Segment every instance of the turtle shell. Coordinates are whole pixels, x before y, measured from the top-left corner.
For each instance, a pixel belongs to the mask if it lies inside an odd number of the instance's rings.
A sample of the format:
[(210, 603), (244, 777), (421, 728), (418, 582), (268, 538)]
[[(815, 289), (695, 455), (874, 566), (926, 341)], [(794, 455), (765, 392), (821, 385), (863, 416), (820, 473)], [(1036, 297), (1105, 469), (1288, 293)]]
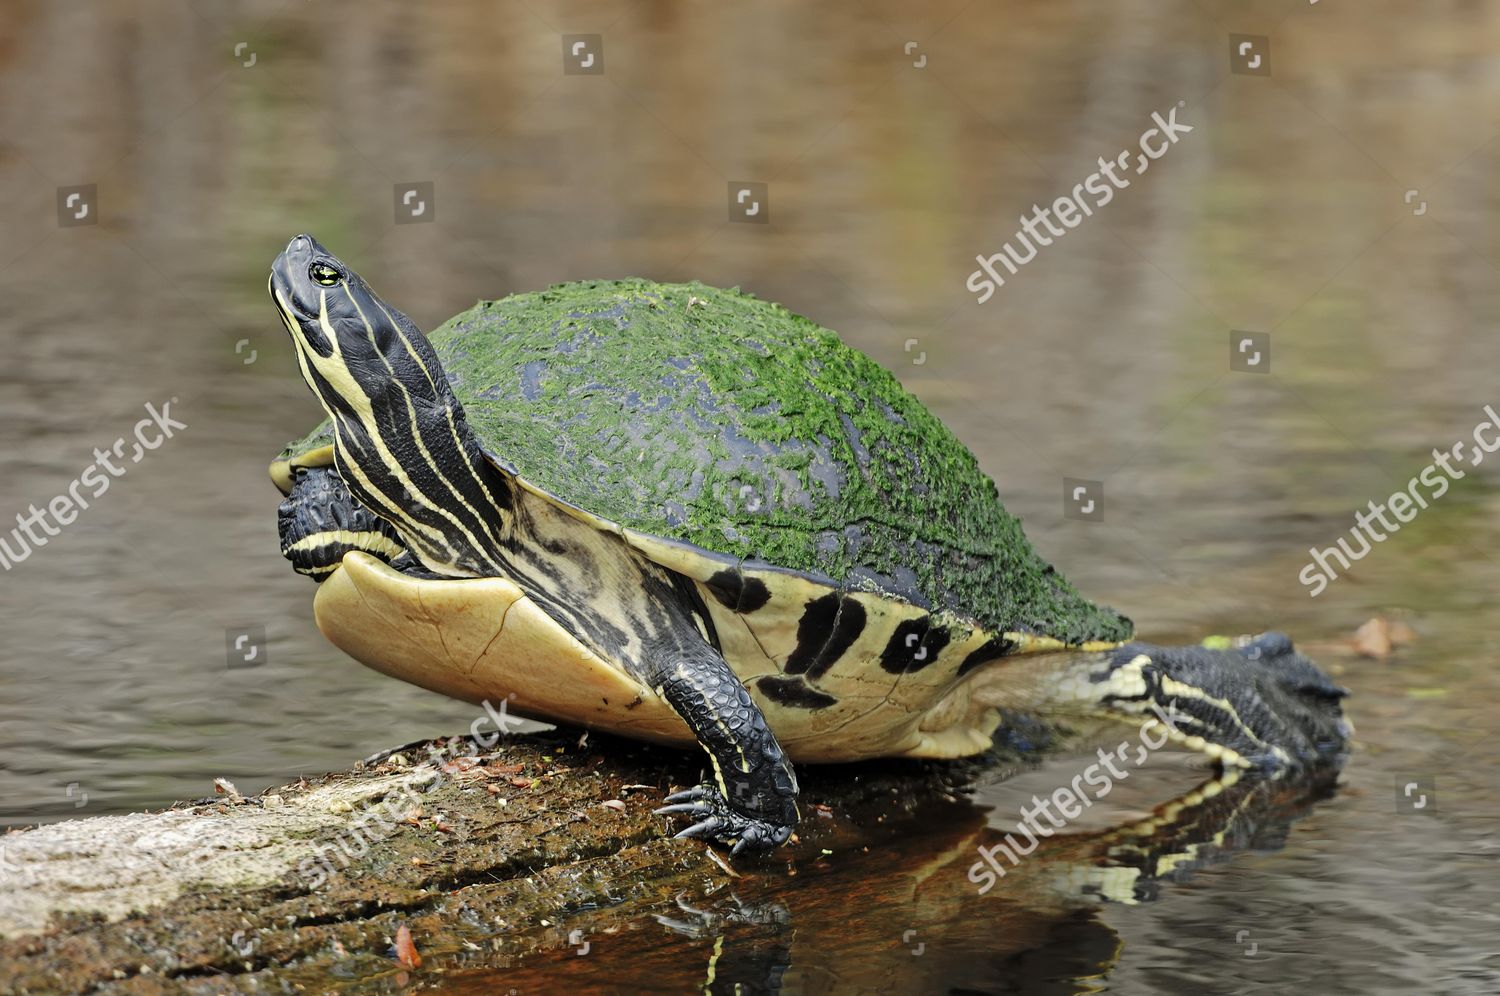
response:
[[(971, 452), (887, 371), (813, 322), (748, 294), (701, 285), (624, 280), (573, 283), (477, 304), (428, 334), (473, 429), (493, 460), (535, 491), (600, 527), (620, 532), (647, 556), (699, 582), (726, 656), (765, 708), (797, 715), (772, 726), (793, 756), (822, 754), (797, 748), (872, 712), (905, 713), (902, 752), (949, 756), (984, 748), (993, 722), (950, 694), (964, 676), (980, 664), (1023, 650), (1116, 643), (1130, 638), (1130, 620), (1089, 602), (1035, 552)], [(327, 425), (288, 447), (272, 474), (329, 460)], [(951, 726), (962, 742), (915, 745), (917, 716), (925, 730)], [(888, 733), (874, 732), (867, 747), (834, 752), (841, 757), (894, 752)]]

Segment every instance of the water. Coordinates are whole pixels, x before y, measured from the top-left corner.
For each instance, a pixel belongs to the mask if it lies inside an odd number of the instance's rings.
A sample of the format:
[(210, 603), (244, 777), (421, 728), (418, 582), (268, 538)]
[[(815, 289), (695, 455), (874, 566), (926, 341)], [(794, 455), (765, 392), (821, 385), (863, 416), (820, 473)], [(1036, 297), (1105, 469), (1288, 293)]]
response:
[[(971, 445), (1044, 554), (1094, 597), (1127, 609), (1144, 635), (1164, 641), (1282, 627), (1350, 687), (1359, 740), (1335, 795), (1301, 810), (1283, 840), (1249, 838), (1137, 904), (1083, 904), (1022, 884), (968, 896), (969, 839), (920, 819), (885, 845), (887, 856), (758, 886), (787, 922), (714, 928), (698, 941), (656, 927), (649, 949), (544, 965), (619, 981), (668, 963), (683, 986), (697, 985), (717, 936), (759, 971), (769, 949), (788, 987), (811, 992), (889, 984), (958, 991), (1498, 991), (1496, 832), (1496, 469), (1481, 465), (1314, 600), (1297, 580), (1310, 546), (1331, 546), (1367, 502), (1393, 493), (1498, 403), (1496, 121), (1500, 4), (1454, 4), (1418, 14), (1399, 4), (1206, 3), (842, 5), (765, 4), (743, 9), (620, 3), (416, 6), (164, 1), (135, 5), (12, 3), (0, 33), (0, 513), (49, 503), (155, 404), (188, 426), (131, 466), (68, 527), (0, 577), (0, 814), (11, 824), (126, 811), (208, 794), (217, 775), (249, 792), (468, 722), (471, 710), (364, 670), (326, 645), (311, 623), (311, 587), (277, 556), (268, 459), (318, 416), (263, 292), (268, 263), (292, 233), (311, 230), (426, 328), (475, 300), (567, 279), (634, 275), (738, 285), (811, 316), (891, 368)], [(1173, 108), (1192, 132), (979, 306), (964, 285), (977, 255), (997, 252), (1032, 206), (1064, 195)], [(1380, 612), (1409, 620), (1422, 638), (1384, 662), (1355, 658), (1340, 641)], [(563, 75), (560, 32), (602, 33), (605, 75)], [(770, 225), (729, 223), (726, 187), (736, 180), (768, 183)], [(1229, 32), (1270, 36), (1271, 77), (1230, 72)], [(393, 225), (394, 184), (432, 181), (434, 222)], [(1268, 375), (1230, 371), (1230, 330), (1269, 333)], [(1063, 517), (1063, 478), (1104, 482), (1102, 522)], [(1197, 777), (1172, 767), (1112, 815), (1138, 817)], [(1013, 813), (1002, 782), (957, 808), (973, 830)], [(60, 227), (57, 188), (87, 184), (97, 224)], [(260, 626), (268, 638), (254, 666), (228, 668), (233, 634)], [(1432, 806), (1402, 814), (1395, 793), (1410, 775), (1437, 779)], [(952, 854), (924, 898), (903, 890), (935, 854)], [(1072, 773), (1064, 758), (1027, 777), (1054, 785)], [(836, 923), (858, 901), (859, 930)]]

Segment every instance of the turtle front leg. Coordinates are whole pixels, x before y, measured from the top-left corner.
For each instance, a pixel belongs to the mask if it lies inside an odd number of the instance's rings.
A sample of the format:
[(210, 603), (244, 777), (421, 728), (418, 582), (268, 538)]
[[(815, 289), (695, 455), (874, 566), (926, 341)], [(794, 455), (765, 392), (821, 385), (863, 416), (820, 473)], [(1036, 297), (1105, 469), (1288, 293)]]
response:
[(405, 554), (405, 548), (394, 528), (354, 498), (338, 472), (333, 467), (313, 467), (296, 470), (292, 488), (278, 508), (278, 528), (283, 556), (293, 564), (294, 570), (321, 583), (337, 569), (346, 553), (357, 549), (390, 564)]
[(712, 762), (716, 781), (668, 796), (658, 814), (690, 814), (699, 820), (675, 836), (709, 838), (734, 845), (732, 854), (775, 847), (787, 841), (798, 821), (796, 798), (798, 787), (794, 772), (761, 711), (723, 657), (706, 644), (695, 647), (675, 647), (652, 655), (650, 683), (690, 727)]

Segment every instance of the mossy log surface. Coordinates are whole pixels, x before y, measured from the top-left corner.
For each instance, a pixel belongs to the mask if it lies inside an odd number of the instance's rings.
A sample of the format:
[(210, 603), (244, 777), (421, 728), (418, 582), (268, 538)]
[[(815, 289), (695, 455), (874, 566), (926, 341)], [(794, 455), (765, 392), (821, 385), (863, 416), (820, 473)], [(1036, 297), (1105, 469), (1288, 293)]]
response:
[[(154, 813), (92, 818), (15, 832), (0, 838), (0, 992), (324, 991), (370, 984), (397, 986), (504, 966), (514, 992), (545, 992), (549, 965), (577, 957), (581, 935), (598, 939), (636, 930), (648, 913), (731, 884), (744, 895), (766, 871), (782, 878), (840, 848), (873, 841), (869, 827), (907, 823), (921, 810), (973, 811), (957, 797), (973, 766), (908, 762), (815, 769), (804, 778), (802, 831), (791, 845), (769, 855), (729, 862), (724, 849), (669, 836), (678, 825), (651, 813), (666, 793), (696, 782), (701, 758), (615, 739), (561, 732), (507, 738), (486, 751), (459, 737), (415, 744), (341, 772), (267, 791), (256, 798), (218, 797)], [(392, 947), (402, 925), (409, 930), (425, 966), (408, 972)], [(639, 936), (642, 964), (648, 970), (653, 944)], [(735, 918), (753, 930), (757, 915)]]

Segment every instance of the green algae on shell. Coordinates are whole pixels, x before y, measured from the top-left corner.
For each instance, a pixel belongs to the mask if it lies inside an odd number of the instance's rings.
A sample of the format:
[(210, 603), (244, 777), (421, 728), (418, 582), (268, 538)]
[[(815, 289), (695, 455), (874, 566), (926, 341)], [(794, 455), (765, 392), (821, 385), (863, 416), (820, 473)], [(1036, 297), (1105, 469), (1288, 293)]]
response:
[[(1090, 603), (1037, 554), (968, 449), (887, 371), (812, 321), (736, 290), (635, 280), (577, 282), (476, 304), (429, 334), (475, 433), (494, 457), (545, 492), (629, 529), (693, 545), (729, 561), (801, 572), (833, 587), (878, 592), (975, 622), (991, 633), (1027, 632), (1072, 644), (1129, 639), (1130, 620)], [(327, 423), (289, 447), (284, 459), (328, 445)]]

